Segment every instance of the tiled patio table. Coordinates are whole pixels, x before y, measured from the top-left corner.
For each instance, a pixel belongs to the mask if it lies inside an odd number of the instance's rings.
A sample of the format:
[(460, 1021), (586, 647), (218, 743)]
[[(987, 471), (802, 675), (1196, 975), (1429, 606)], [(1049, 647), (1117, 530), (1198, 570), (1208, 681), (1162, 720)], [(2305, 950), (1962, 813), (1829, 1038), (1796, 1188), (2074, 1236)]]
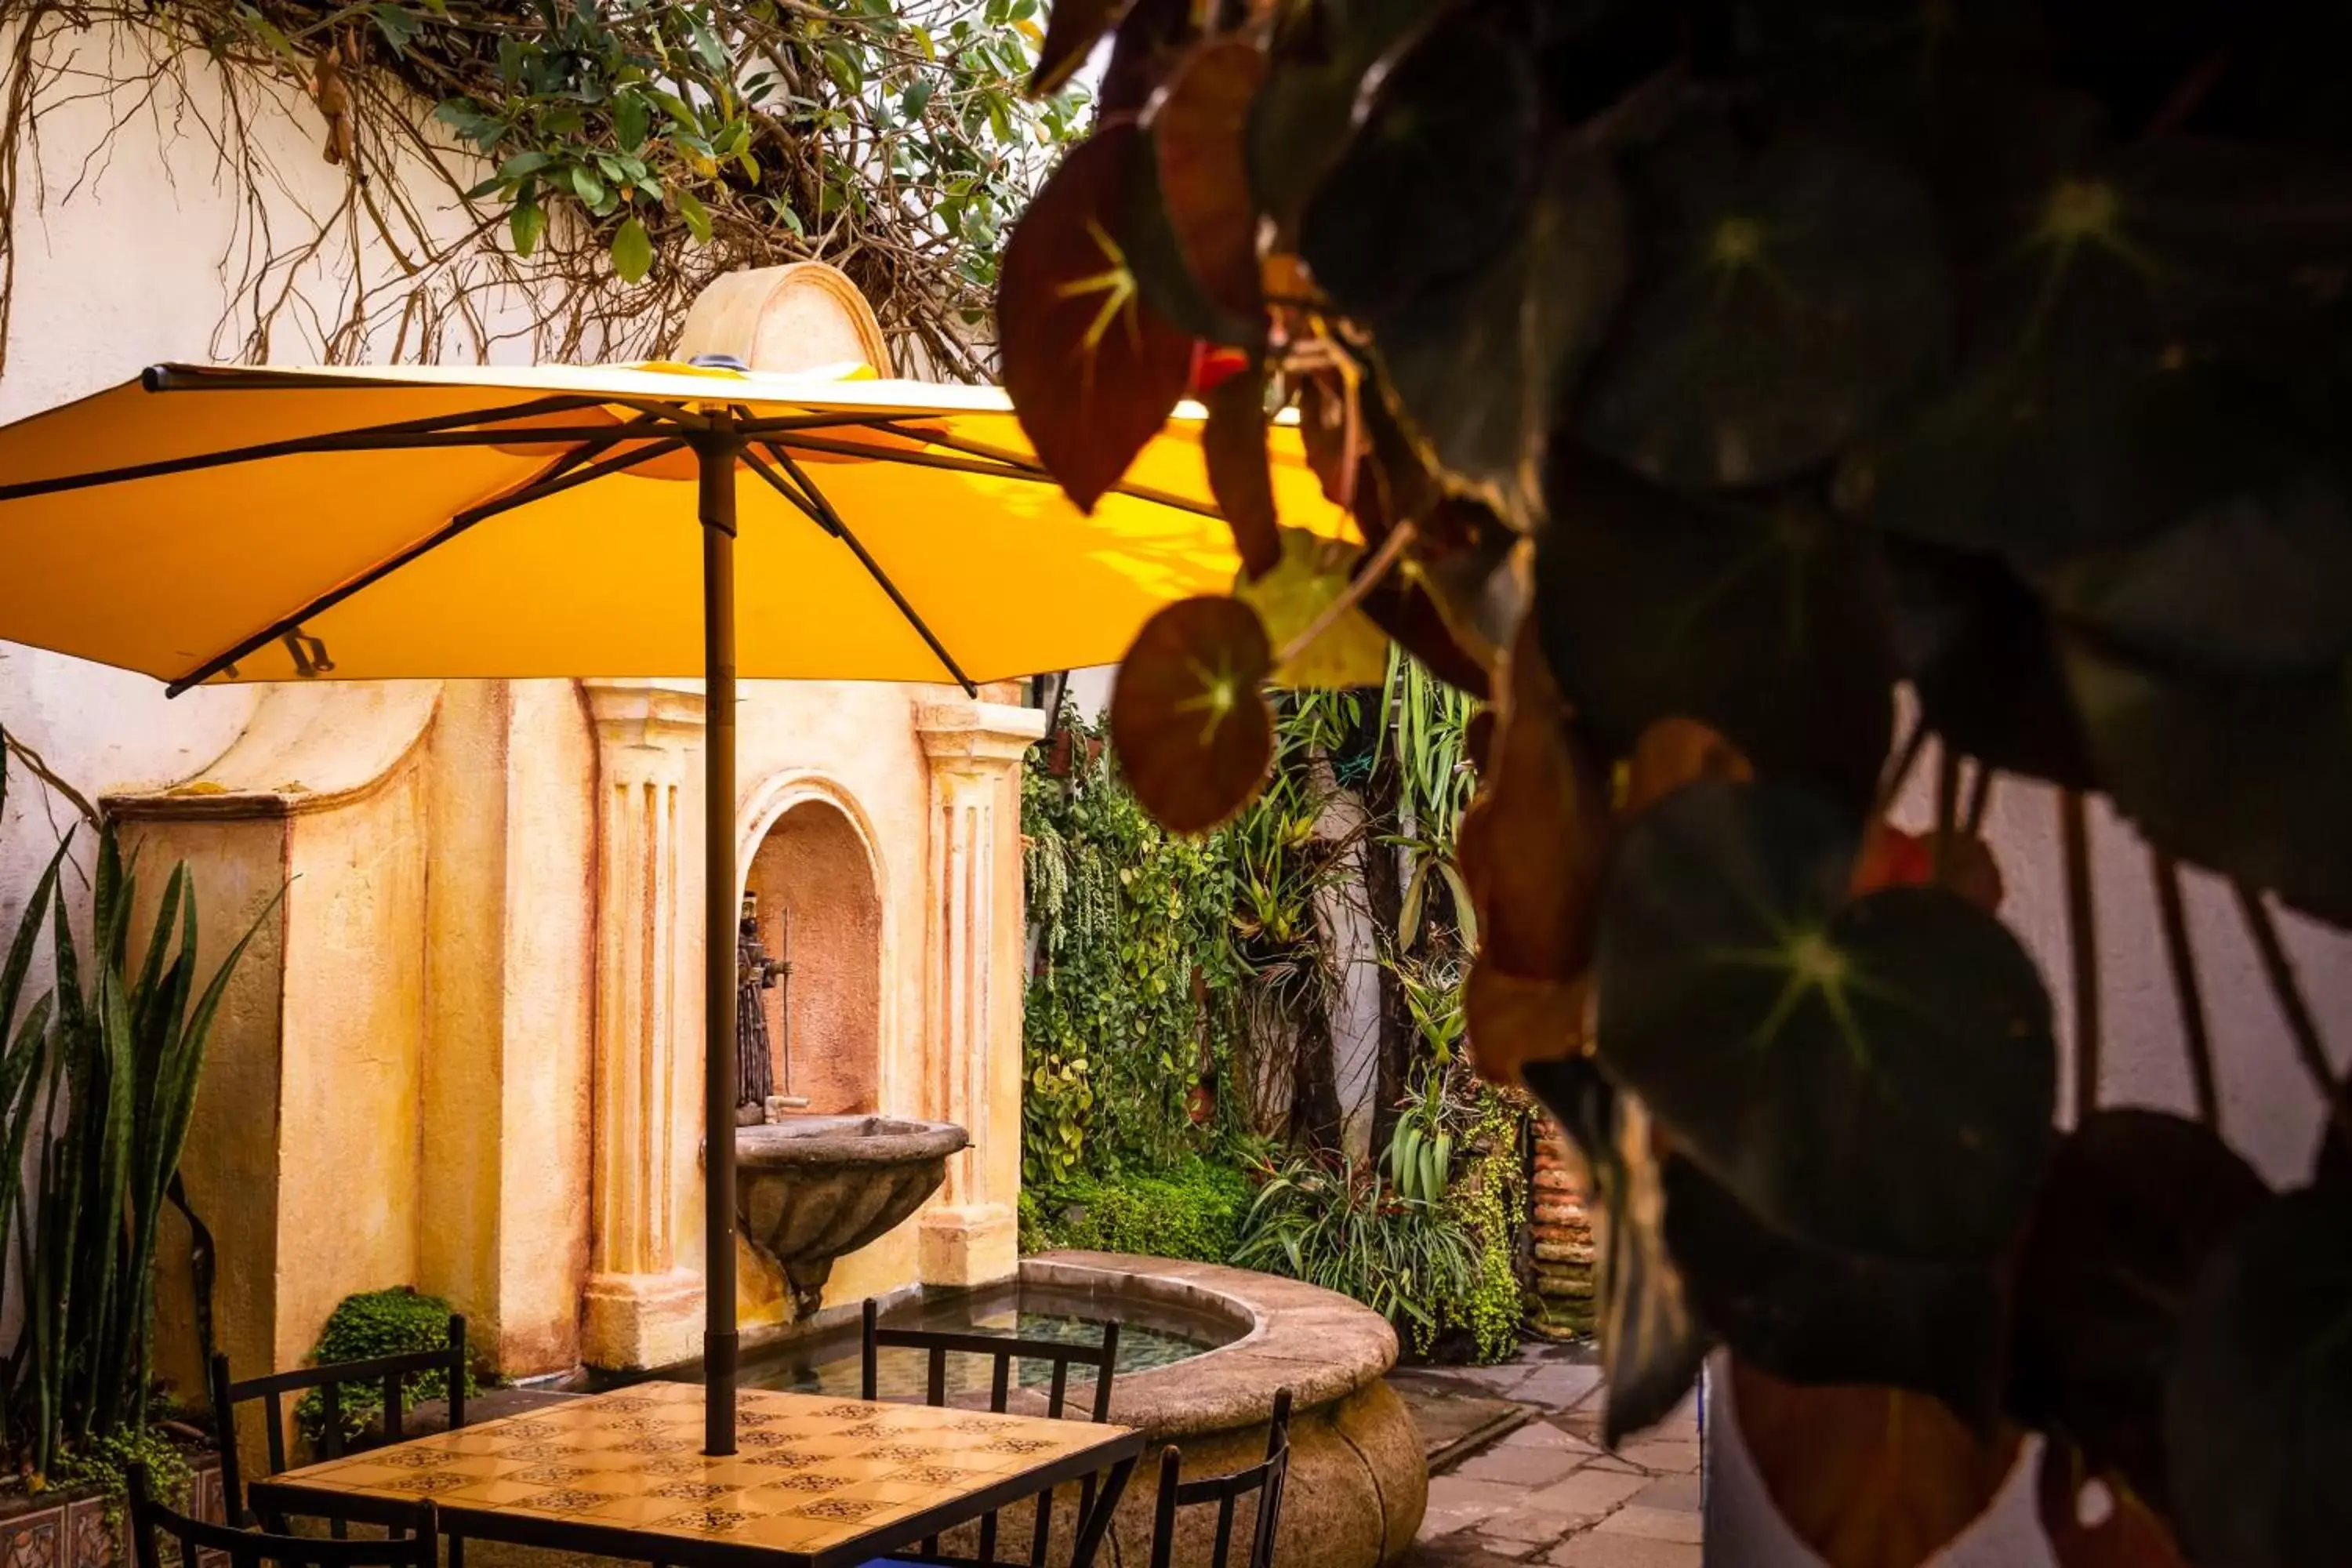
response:
[(894, 1552), (1060, 1484), (1102, 1474), (1091, 1508), (1077, 1521), (1074, 1568), (1088, 1568), (1142, 1447), (1139, 1432), (1104, 1424), (751, 1389), (740, 1393), (738, 1454), (719, 1459), (702, 1455), (703, 1389), (694, 1384), (643, 1384), (532, 1415), (478, 1424), (312, 1465), (250, 1484), (257, 1510), (379, 1518), (383, 1502), (431, 1498), (449, 1535), (701, 1568), (842, 1568)]

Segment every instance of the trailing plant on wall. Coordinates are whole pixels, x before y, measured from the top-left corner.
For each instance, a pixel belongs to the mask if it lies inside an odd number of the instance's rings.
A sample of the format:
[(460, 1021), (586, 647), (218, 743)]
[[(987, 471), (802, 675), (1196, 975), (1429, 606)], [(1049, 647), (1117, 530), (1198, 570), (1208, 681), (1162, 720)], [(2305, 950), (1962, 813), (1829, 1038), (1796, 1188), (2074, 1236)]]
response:
[(1188, 841), (1161, 828), (1114, 777), (1099, 733), (1065, 709), (1054, 753), (1024, 774), (1023, 829), (1029, 916), (1036, 931), (1034, 967), (1024, 1005), (1024, 1168), (1026, 1182), (1048, 1185), (1082, 1169), (1100, 1176), (1129, 1165), (1163, 1169), (1205, 1145), (1213, 1132), (1188, 1090), (1216, 1079), (1230, 1055), (1234, 972), (1229, 932), (1234, 887), (1225, 844)]
[[(45, 115), (111, 85), (129, 103), (160, 97), (183, 129), (215, 143), (225, 182), (245, 198), (229, 307), (215, 353), (264, 359), (292, 307), (307, 302), (330, 356), (353, 355), (387, 332), (400, 359), (486, 353), (515, 308), (540, 358), (611, 358), (666, 351), (694, 293), (722, 271), (817, 258), (841, 266), (866, 295), (904, 362), (976, 379), (987, 362), (987, 302), (1005, 219), (1033, 187), (1047, 154), (1075, 132), (1087, 100), (1074, 90), (1032, 103), (1018, 94), (1042, 37), (1033, 0), (348, 0), (32, 1), (9, 7), (0, 67), (0, 353), (5, 353), (20, 176)], [(347, 180), (343, 201), (289, 233), (287, 213), (306, 208), (270, 150), (269, 127), (290, 119)], [(366, 235), (398, 263), (377, 288), (355, 271), (337, 300), (293, 289), (294, 276), (351, 235)]]
[[(77, 941), (58, 880), (72, 842), (62, 842), (21, 913), (0, 974), (0, 1253), (15, 1248), (6, 1279), (19, 1289), (19, 1329), (0, 1369), (0, 1407), (8, 1446), (27, 1470), (40, 1476), (70, 1460), (103, 1468), (110, 1438), (145, 1427), (152, 1393), (156, 1249), (165, 1204), (177, 1202), (177, 1170), (211, 1031), (227, 982), (257, 925), (235, 942), (201, 988), (195, 897), (184, 865), (168, 874), (135, 969), (131, 921), (139, 898), (135, 862), (123, 855), (113, 824), (97, 826), (89, 943)], [(27, 1002), (23, 993), (44, 928), (52, 940), (53, 988)], [(5, 804), (6, 769), (0, 765), (0, 804)]]
[[(1266, 681), (1299, 678), (1354, 610), (1496, 713), (1454, 846), (1479, 931), (1464, 1001), (1480, 1068), (1539, 1091), (1591, 1167), (1611, 1439), (1665, 1413), (1714, 1345), (1728, 1344), (1739, 1426), (1784, 1518), (1842, 1568), (1900, 1568), (1927, 1557), (1990, 1505), (2028, 1430), (2042, 1434), (2041, 1521), (2062, 1560), (2300, 1568), (2338, 1561), (2352, 1519), (2339, 1463), (2352, 1433), (2352, 1089), (2331, 1064), (2277, 924), (2280, 907), (2338, 926), (2352, 921), (2352, 486), (2340, 430), (2352, 236), (2352, 122), (2336, 70), (2352, 33), (2343, 7), (1785, 0), (1306, 0), (1266, 6), (1056, 0), (1037, 85), (1112, 38), (1098, 129), (1065, 158), (1015, 227), (998, 285), (1004, 375), (1034, 447), (1076, 503), (1090, 506), (1190, 389), (1245, 584), (1161, 612), (1129, 651), (1110, 718), (1127, 778), (1161, 819), (1198, 832), (1244, 811), (1276, 766)], [(2308, 1180), (2271, 1191), (2222, 1138), (2218, 1064), (2184, 900), (2184, 866), (2226, 881), (2329, 1135)], [(2116, 902), (2159, 938), (2175, 982), (2196, 1114), (2104, 1109), (2097, 922)], [(1979, 827), (1998, 778), (2050, 799), (2065, 868), (2073, 1085), (2063, 1123), (2051, 991), (2011, 926)], [(1261, 463), (1270, 409), (1284, 406), (1365, 548), (1336, 563), (1285, 539)], [(2099, 795), (2147, 840), (2147, 892), (2092, 881), (2085, 801)], [(1907, 841), (1884, 817), (1922, 757), (1932, 757), (1933, 831)], [(1360, 1177), (1326, 1195), (1330, 1215), (1359, 1212)]]

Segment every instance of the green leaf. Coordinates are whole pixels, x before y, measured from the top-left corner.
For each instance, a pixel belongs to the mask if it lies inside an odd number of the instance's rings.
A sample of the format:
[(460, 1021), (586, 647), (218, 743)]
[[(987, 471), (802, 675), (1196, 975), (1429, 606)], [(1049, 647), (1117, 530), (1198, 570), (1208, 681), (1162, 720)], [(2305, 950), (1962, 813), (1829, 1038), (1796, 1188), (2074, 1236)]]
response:
[(526, 257), (531, 255), (547, 226), (545, 211), (534, 203), (526, 202), (516, 205), (509, 217), (511, 233), (518, 254)]
[(2094, 762), (2118, 810), (2165, 852), (2235, 878), (2338, 925), (2352, 924), (2352, 815), (2344, 810), (2352, 784), (2352, 658), (2310, 675), (2260, 677), (2203, 675), (2130, 658), (2086, 636), (2064, 635), (2061, 654)]
[(649, 131), (649, 111), (645, 99), (636, 93), (629, 92), (615, 96), (612, 107), (614, 133), (618, 145), (625, 152), (634, 153), (644, 144)]
[(502, 181), (513, 182), (547, 168), (553, 161), (550, 154), (536, 151), (528, 151), (512, 155), (499, 167), (498, 178)]
[(673, 195), (678, 214), (698, 243), (709, 244), (712, 234), (712, 219), (709, 209), (695, 194), (680, 185), (675, 189)]
[(1745, 153), (1726, 126), (1701, 122), (1633, 162), (1632, 210), (1652, 216), (1636, 240), (1648, 284), (1633, 299), (1581, 393), (1580, 430), (1593, 447), (1668, 483), (1689, 486), (1749, 486), (1778, 481), (1825, 462), (1871, 425), (1942, 355), (1953, 312), (1936, 212), (1927, 192), (1897, 165), (1856, 146), (1806, 132), (1783, 134)]
[(1545, 470), (1557, 405), (1600, 341), (1621, 289), (1626, 262), (1621, 199), (1608, 162), (1586, 147), (1564, 141), (1546, 145), (1521, 220), (1508, 240), (1478, 265), (1434, 276), (1369, 316), (1384, 394), (1417, 454), (1450, 491), (1473, 496), (1526, 531), (1545, 513)]
[(257, 35), (285, 61), (298, 68), (307, 68), (309, 62), (289, 38), (252, 4), (239, 4), (238, 13), (241, 22)]
[(405, 53), (407, 46), (422, 29), (423, 24), (400, 7), (386, 4), (376, 4), (370, 7), (370, 13), (379, 30), (396, 53)]
[(653, 248), (649, 235), (641, 220), (632, 214), (621, 226), (611, 243), (611, 256), (616, 270), (625, 282), (634, 283), (640, 281), (649, 272), (653, 260)]
[(1643, 1097), (1685, 1152), (1766, 1223), (1801, 1241), (1876, 1256), (1958, 1262), (1989, 1260), (2012, 1242), (2030, 1205), (2049, 1148), (2056, 1067), (2048, 999), (2032, 963), (2004, 925), (1958, 896), (1934, 888), (1901, 887), (1843, 901), (1856, 851), (1855, 829), (1818, 797), (1796, 786), (1704, 782), (1685, 787), (1646, 812), (1618, 847), (1603, 907), (1596, 967), (1600, 1063), (1614, 1080)]
[(1762, 773), (1806, 779), (1859, 811), (1874, 797), (1892, 732), (1894, 668), (1884, 567), (1870, 533), (1792, 500), (1768, 510), (1738, 508), (1674, 491), (1611, 465), (1563, 451), (1549, 483), (1552, 525), (1537, 545), (1535, 606), (1544, 647), (1561, 689), (1609, 756), (1625, 756), (1649, 725), (1671, 717), (1692, 718), (1716, 729)]
[(1962, 551), (1895, 533), (1880, 537), (1893, 587), (1892, 619), (1900, 661), (1933, 732), (1985, 766), (2086, 791), (2098, 788), (2045, 605), (2011, 567), (1996, 554)]
[(606, 199), (606, 187), (596, 174), (583, 165), (574, 164), (567, 170), (570, 187), (581, 201), (592, 208), (599, 207)]
[(2271, 1198), (2220, 1245), (2182, 1316), (2177, 1352), (2168, 1367), (2163, 1430), (2176, 1523), (2190, 1559), (2242, 1568), (2316, 1568), (2339, 1562), (2352, 1531), (2352, 1491), (2343, 1480), (2352, 1464), (2352, 1190), (2334, 1185)]
[[(1324, 539), (1304, 529), (1280, 530), (1282, 559), (1272, 571), (1252, 581), (1245, 573), (1234, 586), (1234, 596), (1256, 609), (1271, 641), (1279, 651), (1322, 622), (1326, 611), (1344, 595), (1363, 551), (1358, 546)], [(1387, 637), (1357, 608), (1350, 607), (1333, 620), (1287, 662), (1277, 666), (1271, 675), (1275, 684), (1287, 688), (1343, 689), (1378, 685), (1387, 672)]]
[[(1332, 0), (1322, 9), (1323, 34), (1332, 47), (1306, 54), (1273, 74), (1253, 107), (1249, 150), (1251, 183), (1258, 205), (1287, 231), (1348, 144), (1363, 84), (1375, 68), (1403, 56), (1445, 11), (1423, 0)], [(1119, 103), (1118, 82), (1107, 74), (1102, 98), (1107, 109)]]
[(1527, 217), (1538, 170), (1537, 67), (1524, 41), (1474, 17), (1458, 17), (1441, 24), (1384, 75), (1368, 115), (1303, 212), (1298, 246), (1318, 285), (1352, 316), (1369, 320), (1406, 305), (1433, 281), (1477, 270), (1505, 247)]

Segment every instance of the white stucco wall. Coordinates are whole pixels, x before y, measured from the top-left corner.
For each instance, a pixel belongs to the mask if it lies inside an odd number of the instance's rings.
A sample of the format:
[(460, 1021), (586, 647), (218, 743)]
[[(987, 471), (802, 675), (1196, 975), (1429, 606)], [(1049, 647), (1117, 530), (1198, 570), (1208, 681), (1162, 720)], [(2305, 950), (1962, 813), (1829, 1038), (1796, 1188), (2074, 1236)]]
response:
[[(13, 214), (14, 306), (0, 376), (0, 422), (14, 420), (133, 376), (150, 363), (240, 358), (257, 319), (252, 296), (238, 288), (265, 220), (280, 247), (310, 234), (352, 194), (347, 174), (321, 158), (322, 125), (316, 110), (290, 80), (274, 94), (243, 86), (245, 151), (266, 175), (257, 213), (244, 183), (224, 173), (211, 131), (227, 124), (221, 79), (200, 59), (153, 87), (94, 92), (102, 75), (136, 76), (144, 68), (137, 36), (109, 26), (52, 37), (37, 140), (21, 152)], [(150, 679), (0, 641), (0, 721), (86, 795), (163, 785), (199, 773), (239, 732), (257, 700), (252, 689), (201, 689), (171, 702)], [(331, 223), (331, 237), (301, 267), (269, 277), (267, 292), (290, 294), (266, 348), (270, 358), (297, 363), (322, 358), (329, 335), (352, 316), (390, 315), (402, 273), (383, 246), (354, 239), (369, 224)], [(10, 931), (26, 894), (72, 811), (46, 805), (41, 789), (17, 769), (0, 833), (0, 932)], [(446, 354), (528, 360), (529, 342), (496, 340), (525, 324), (520, 311), (491, 310), (479, 321), (484, 333), (442, 343)], [(389, 324), (343, 339), (345, 357), (388, 357), (396, 336)], [(425, 205), (428, 229), (449, 236), (467, 227), (452, 209)], [(0, 18), (0, 58), (14, 52), (19, 26)], [(439, 188), (422, 178), (408, 184), (420, 201)], [(73, 881), (77, 909), (88, 891)]]

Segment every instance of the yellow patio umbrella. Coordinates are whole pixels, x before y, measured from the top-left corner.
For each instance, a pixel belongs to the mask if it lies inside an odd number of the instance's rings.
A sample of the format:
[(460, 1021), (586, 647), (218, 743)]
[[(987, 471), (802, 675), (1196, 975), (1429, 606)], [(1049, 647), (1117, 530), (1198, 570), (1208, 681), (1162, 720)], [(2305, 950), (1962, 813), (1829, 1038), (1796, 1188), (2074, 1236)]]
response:
[[(737, 677), (979, 682), (1113, 661), (1161, 605), (1229, 585), (1238, 563), (1204, 481), (1199, 408), (1185, 407), (1088, 516), (1063, 498), (996, 389), (746, 372), (730, 362), (629, 366), (257, 368), (155, 366), (137, 380), (0, 428), (0, 637), (146, 672), (177, 693), (201, 683), (316, 679), (699, 676), (707, 682), (706, 1111), (708, 1452), (734, 1451), (734, 952), (726, 941), (738, 896), (733, 836)], [(1345, 531), (1288, 433), (1277, 433), (1272, 481), (1284, 521), (1334, 536)]]

